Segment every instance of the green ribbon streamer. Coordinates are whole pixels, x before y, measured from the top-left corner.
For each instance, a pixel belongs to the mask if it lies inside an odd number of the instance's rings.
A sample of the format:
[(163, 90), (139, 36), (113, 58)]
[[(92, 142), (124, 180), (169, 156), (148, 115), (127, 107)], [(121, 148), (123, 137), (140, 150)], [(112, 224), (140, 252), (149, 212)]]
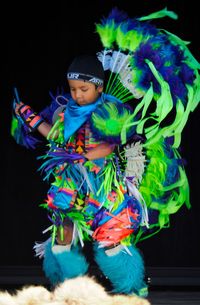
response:
[(176, 116), (174, 122), (171, 124), (170, 125), (158, 130), (156, 134), (154, 134), (154, 136), (148, 139), (143, 145), (144, 147), (148, 147), (148, 146), (158, 142), (162, 136), (164, 138), (174, 136), (174, 142), (173, 146), (174, 148), (178, 148), (180, 144), (181, 138), (181, 133), (177, 131), (177, 128), (180, 124), (181, 123), (184, 112), (184, 107), (181, 101), (179, 100), (178, 99), (176, 106)]
[[(139, 242), (137, 241), (142, 241), (151, 237), (155, 235), (161, 231), (161, 228), (158, 229), (152, 233), (149, 234), (145, 236), (141, 237), (144, 232), (142, 228), (141, 227), (137, 234), (135, 238), (134, 244), (136, 245)], [(149, 231), (155, 228), (158, 225), (150, 225), (149, 227)]]
[[(188, 208), (190, 208), (191, 207), (189, 199), (189, 186), (187, 177), (184, 169), (180, 168), (179, 169), (180, 175), (180, 179), (175, 183), (167, 187), (162, 188), (166, 191), (172, 191), (174, 188), (174, 193), (173, 191), (170, 199), (167, 204), (163, 204), (156, 202), (152, 202), (150, 206), (150, 208), (158, 210), (160, 213), (158, 223), (161, 229), (166, 223), (170, 222), (169, 221), (169, 215), (172, 214), (176, 213), (184, 203), (185, 203)], [(179, 189), (180, 190), (176, 191), (175, 191), (178, 187)]]
[(52, 231), (52, 243), (51, 241), (52, 247), (54, 245), (56, 237), (57, 227), (54, 225), (53, 224)]
[(198, 105), (200, 100), (200, 77), (198, 73), (197, 72), (197, 77), (195, 81), (195, 85), (194, 94), (193, 101), (191, 107), (191, 111), (193, 112)]
[(184, 113), (182, 117), (182, 119), (179, 125), (176, 129), (176, 132), (180, 135), (188, 119), (189, 114), (191, 111), (191, 110), (193, 103), (193, 89), (190, 85), (186, 86), (188, 90), (188, 101), (185, 112)]
[(143, 123), (141, 120), (133, 122), (135, 117), (142, 108), (143, 108), (142, 113), (142, 119), (146, 114), (146, 112), (149, 106), (152, 101), (153, 97), (153, 90), (152, 83), (149, 88), (143, 98), (140, 102), (136, 107), (133, 113), (125, 122), (121, 131), (121, 136), (122, 144), (126, 143), (126, 132), (129, 127), (136, 125), (138, 125), (136, 131), (141, 134), (143, 130), (143, 125), (145, 121)]
[(157, 80), (159, 83), (161, 87), (161, 94), (157, 101), (157, 107), (155, 111), (155, 115), (158, 116), (158, 121), (161, 122), (167, 115), (171, 110), (173, 107), (173, 101), (171, 95), (169, 84), (165, 81), (161, 75), (156, 69), (154, 65), (151, 61), (147, 60), (145, 60), (154, 76)]
[(165, 17), (169, 17), (176, 20), (177, 18), (178, 20), (178, 16), (175, 12), (171, 11), (168, 11), (167, 8), (165, 8), (161, 10), (150, 14), (146, 16), (138, 18), (139, 21), (144, 21), (148, 20), (161, 18)]

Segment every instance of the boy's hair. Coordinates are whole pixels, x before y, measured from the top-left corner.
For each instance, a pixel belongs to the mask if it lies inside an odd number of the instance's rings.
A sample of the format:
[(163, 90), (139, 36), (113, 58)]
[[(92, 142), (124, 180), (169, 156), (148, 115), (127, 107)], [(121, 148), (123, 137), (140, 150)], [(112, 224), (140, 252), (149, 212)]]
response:
[(81, 80), (93, 83), (97, 86), (103, 86), (104, 80), (104, 72), (103, 67), (101, 63), (96, 56), (92, 55), (81, 55), (74, 58), (67, 71), (67, 79), (70, 80)]

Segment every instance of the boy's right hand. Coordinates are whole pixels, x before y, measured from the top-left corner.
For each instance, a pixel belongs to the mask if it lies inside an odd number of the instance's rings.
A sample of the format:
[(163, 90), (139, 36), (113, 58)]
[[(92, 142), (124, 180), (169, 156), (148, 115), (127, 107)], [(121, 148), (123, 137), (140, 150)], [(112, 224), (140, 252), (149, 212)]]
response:
[(15, 112), (19, 117), (20, 115), (19, 110), (22, 105), (23, 107), (24, 103), (22, 102), (18, 103), (17, 103), (15, 108)]
[[(44, 121), (42, 117), (33, 110), (30, 106), (23, 103), (24, 102), (20, 102), (16, 104), (14, 110), (17, 116), (21, 118), (24, 123), (28, 126), (31, 132), (36, 130)], [(48, 132), (51, 127), (48, 126), (46, 134)], [(45, 129), (46, 131), (46, 127), (45, 125)], [(40, 133), (43, 134), (43, 132)]]

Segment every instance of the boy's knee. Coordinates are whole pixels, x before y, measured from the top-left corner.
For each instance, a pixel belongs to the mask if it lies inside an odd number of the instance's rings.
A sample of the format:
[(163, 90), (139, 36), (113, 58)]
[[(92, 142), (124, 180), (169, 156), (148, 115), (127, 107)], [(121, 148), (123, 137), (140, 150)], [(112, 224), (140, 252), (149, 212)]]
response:
[(68, 224), (64, 224), (61, 228), (60, 226), (57, 231), (56, 242), (59, 245), (71, 245), (73, 237), (73, 224), (71, 223), (66, 223)]

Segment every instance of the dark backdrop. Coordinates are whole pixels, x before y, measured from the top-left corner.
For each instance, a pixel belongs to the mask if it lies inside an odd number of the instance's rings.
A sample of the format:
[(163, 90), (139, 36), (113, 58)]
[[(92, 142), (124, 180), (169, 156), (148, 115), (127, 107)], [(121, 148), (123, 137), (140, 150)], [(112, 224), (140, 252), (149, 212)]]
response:
[[(49, 224), (46, 218), (46, 212), (37, 206), (45, 199), (48, 186), (37, 171), (39, 164), (36, 158), (43, 150), (29, 151), (17, 145), (10, 135), (10, 129), (13, 85), (18, 88), (21, 99), (38, 111), (42, 109), (50, 102), (49, 91), (56, 92), (56, 87), (66, 87), (65, 73), (68, 65), (73, 57), (81, 53), (92, 53), (102, 49), (98, 36), (95, 32), (95, 22), (99, 22), (103, 16), (107, 16), (111, 8), (115, 6), (127, 12), (130, 17), (142, 16), (161, 9), (167, 6), (169, 10), (173, 10), (180, 16), (177, 21), (167, 18), (155, 20), (153, 23), (176, 34), (186, 41), (191, 41), (190, 49), (197, 59), (200, 60), (199, 49), (199, 38), (200, 22), (198, 18), (197, 4), (190, 0), (174, 1), (138, 0), (106, 1), (64, 1), (58, 1), (43, 8), (36, 1), (28, 2), (22, 6), (8, 4), (1, 12), (1, 108), (1, 207), (0, 236), (1, 248), (0, 252), (1, 266), (12, 265), (38, 265), (42, 263), (35, 258), (32, 248), (35, 240), (43, 240), (48, 237), (41, 233)], [(199, 226), (200, 205), (199, 200), (199, 109), (192, 113), (183, 133), (181, 154), (187, 161), (186, 168), (191, 189), (191, 199), (192, 209), (188, 210), (184, 207), (175, 215), (171, 216), (171, 227), (162, 231), (156, 236), (139, 244), (140, 248), (143, 252), (147, 266), (184, 267), (200, 267), (199, 235), (200, 231)]]

